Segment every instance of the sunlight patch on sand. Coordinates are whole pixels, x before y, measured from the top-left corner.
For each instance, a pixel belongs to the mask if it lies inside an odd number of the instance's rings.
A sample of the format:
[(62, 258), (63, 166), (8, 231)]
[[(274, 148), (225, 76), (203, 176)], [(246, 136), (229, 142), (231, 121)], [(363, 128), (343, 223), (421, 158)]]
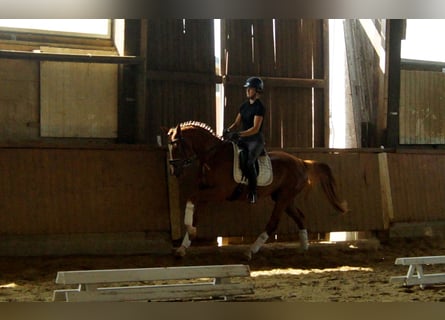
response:
[(357, 271), (362, 272), (372, 272), (374, 269), (366, 267), (360, 267), (342, 266), (336, 268), (314, 269), (295, 269), (291, 268), (283, 269), (276, 269), (261, 271), (251, 271), (251, 277), (264, 276), (287, 275), (304, 275), (312, 273), (318, 273), (341, 272)]
[(13, 288), (18, 287), (18, 285), (14, 283), (8, 283), (10, 284), (6, 284), (0, 285), (0, 289), (3, 288)]

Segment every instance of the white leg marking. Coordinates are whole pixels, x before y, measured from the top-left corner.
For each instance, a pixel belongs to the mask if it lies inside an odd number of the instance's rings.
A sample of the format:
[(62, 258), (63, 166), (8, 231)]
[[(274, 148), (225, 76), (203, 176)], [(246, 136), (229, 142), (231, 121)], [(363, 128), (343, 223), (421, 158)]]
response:
[(191, 226), (193, 225), (193, 221), (194, 205), (191, 201), (187, 201), (186, 206), (184, 218), (184, 224), (187, 226)]
[(306, 229), (301, 229), (303, 230), (299, 230), (299, 235), (301, 248), (305, 251), (308, 250), (309, 246), (308, 238), (308, 234)]
[(190, 248), (191, 243), (188, 233), (186, 233), (183, 239), (182, 243), (180, 247), (176, 249), (176, 251), (175, 255), (179, 257), (183, 257), (186, 255), (186, 251), (189, 246)]
[(191, 243), (191, 240), (189, 239), (189, 235), (186, 231), (186, 233), (183, 239), (181, 246), (185, 247), (186, 248), (190, 247)]
[(262, 245), (264, 245), (266, 241), (267, 241), (269, 236), (268, 236), (266, 232), (264, 232), (260, 234), (256, 240), (251, 246), (251, 252), (253, 253), (257, 253)]

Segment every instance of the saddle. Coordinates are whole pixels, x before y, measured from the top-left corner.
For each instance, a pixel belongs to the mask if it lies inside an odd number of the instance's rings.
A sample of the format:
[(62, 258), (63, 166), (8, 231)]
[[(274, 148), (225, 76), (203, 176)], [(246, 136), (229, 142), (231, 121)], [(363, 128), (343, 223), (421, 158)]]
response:
[[(258, 172), (257, 183), (258, 186), (266, 186), (271, 184), (273, 180), (273, 173), (272, 166), (270, 158), (265, 151), (258, 157), (256, 164), (257, 172)], [(240, 156), (241, 150), (236, 143), (232, 142), (234, 150), (233, 172), (234, 180), (239, 184), (249, 184), (247, 179), (242, 172)]]

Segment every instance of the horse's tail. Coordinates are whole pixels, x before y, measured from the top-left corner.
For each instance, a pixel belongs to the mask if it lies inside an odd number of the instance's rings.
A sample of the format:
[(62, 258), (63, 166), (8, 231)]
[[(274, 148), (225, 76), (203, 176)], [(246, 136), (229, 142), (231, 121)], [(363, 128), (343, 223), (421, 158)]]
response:
[(348, 210), (346, 201), (340, 201), (337, 191), (336, 182), (331, 170), (329, 166), (324, 163), (311, 160), (304, 160), (304, 164), (307, 170), (309, 182), (312, 185), (316, 183), (320, 183), (324, 192), (328, 199), (331, 204), (339, 211), (345, 214)]

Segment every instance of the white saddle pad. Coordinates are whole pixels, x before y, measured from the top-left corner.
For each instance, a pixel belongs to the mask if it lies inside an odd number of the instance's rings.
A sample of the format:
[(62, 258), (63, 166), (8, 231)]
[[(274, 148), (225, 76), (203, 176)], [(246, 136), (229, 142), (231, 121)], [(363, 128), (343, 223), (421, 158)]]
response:
[[(267, 154), (258, 158), (259, 168), (259, 174), (257, 180), (257, 186), (266, 186), (272, 183), (273, 179), (273, 174), (271, 161), (269, 156)], [(243, 176), (242, 171), (240, 167), (239, 160), (239, 154), (241, 151), (237, 145), (232, 142), (234, 150), (234, 158), (233, 173), (235, 182), (243, 184), (247, 184), (248, 180)]]

